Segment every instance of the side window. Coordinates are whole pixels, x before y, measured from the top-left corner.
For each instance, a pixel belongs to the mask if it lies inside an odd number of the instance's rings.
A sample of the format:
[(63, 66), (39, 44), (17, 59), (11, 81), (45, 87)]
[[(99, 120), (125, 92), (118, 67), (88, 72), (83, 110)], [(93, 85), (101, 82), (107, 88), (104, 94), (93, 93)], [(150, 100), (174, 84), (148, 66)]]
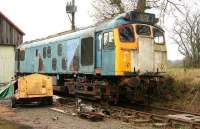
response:
[(132, 26), (130, 25), (122, 25), (124, 26), (120, 26), (119, 29), (119, 33), (120, 41), (123, 42), (133, 42), (135, 37), (134, 36), (134, 31)]
[(20, 50), (19, 56), (20, 60), (20, 61), (24, 61), (25, 59), (25, 50)]
[(62, 44), (58, 44), (57, 48), (57, 52), (58, 56), (62, 56)]
[(45, 46), (43, 49), (43, 58), (45, 59), (47, 55), (47, 48)]
[(43, 69), (43, 61), (41, 57), (39, 57), (39, 66), (38, 71), (42, 71)]
[(136, 28), (137, 34), (140, 35), (150, 36), (151, 34), (151, 30), (149, 26), (141, 25), (137, 25)]
[(35, 54), (36, 58), (38, 55), (38, 49), (36, 49)]
[(93, 37), (89, 37), (87, 38), (83, 38), (81, 41), (81, 65), (83, 66), (92, 65), (93, 63)]
[(103, 34), (103, 43), (105, 50), (107, 47), (107, 49), (115, 47), (114, 46), (114, 36), (113, 32), (107, 32)]
[(162, 44), (166, 43), (165, 42), (164, 37), (164, 32), (158, 29), (154, 29), (153, 31), (154, 35), (153, 33), (154, 37), (154, 39), (155, 43)]
[(47, 49), (47, 57), (50, 58), (51, 58), (51, 49), (50, 45)]
[(99, 42), (98, 46), (98, 50), (101, 50), (102, 48), (102, 34), (99, 34), (98, 37)]
[(67, 69), (67, 62), (66, 58), (62, 58), (62, 69), (65, 70)]
[(52, 69), (55, 71), (57, 67), (57, 62), (56, 58), (53, 58), (52, 61)]

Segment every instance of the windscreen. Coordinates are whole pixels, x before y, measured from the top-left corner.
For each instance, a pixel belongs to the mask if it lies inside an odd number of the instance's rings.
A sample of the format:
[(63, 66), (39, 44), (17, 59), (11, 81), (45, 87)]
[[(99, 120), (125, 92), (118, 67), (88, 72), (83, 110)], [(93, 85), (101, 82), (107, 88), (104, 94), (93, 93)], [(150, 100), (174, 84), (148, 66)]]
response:
[(119, 33), (120, 41), (123, 42), (133, 42), (134, 40), (134, 33), (132, 25), (122, 25), (124, 26), (120, 26), (119, 29)]
[(151, 34), (151, 30), (149, 26), (143, 25), (137, 25), (136, 27), (136, 31), (138, 35), (150, 36)]
[(155, 43), (162, 44), (166, 43), (165, 42), (164, 37), (164, 32), (162, 30), (154, 28), (153, 31), (154, 35), (153, 33), (154, 36), (154, 39)]

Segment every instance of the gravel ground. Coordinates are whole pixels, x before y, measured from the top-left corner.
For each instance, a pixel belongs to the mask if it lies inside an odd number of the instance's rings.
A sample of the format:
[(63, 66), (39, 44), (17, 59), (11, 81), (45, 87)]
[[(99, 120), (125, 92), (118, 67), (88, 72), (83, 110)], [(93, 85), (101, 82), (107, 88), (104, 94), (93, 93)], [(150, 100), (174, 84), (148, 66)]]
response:
[[(133, 125), (119, 121), (107, 118), (102, 121), (97, 122), (93, 122), (89, 120), (80, 118), (77, 116), (73, 116), (70, 114), (63, 114), (49, 109), (49, 107), (34, 106), (18, 107), (14, 109), (9, 108), (11, 107), (5, 106), (5, 101), (4, 104), (0, 104), (0, 117), (7, 120), (15, 122), (19, 124), (28, 125), (34, 128), (35, 129), (136, 129)], [(27, 128), (22, 128), (25, 129)]]

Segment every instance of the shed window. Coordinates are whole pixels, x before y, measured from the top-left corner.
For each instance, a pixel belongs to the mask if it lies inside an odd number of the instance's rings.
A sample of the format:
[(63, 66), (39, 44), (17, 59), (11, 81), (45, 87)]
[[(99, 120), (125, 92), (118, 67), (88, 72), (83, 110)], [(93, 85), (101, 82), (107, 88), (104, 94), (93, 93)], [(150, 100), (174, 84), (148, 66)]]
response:
[(43, 58), (45, 59), (47, 55), (47, 48), (45, 46), (43, 49)]
[(20, 50), (19, 57), (21, 61), (24, 61), (25, 57), (25, 50)]
[(83, 38), (81, 41), (81, 63), (83, 66), (92, 65), (93, 63), (93, 37), (89, 37), (87, 38)]
[(57, 67), (57, 60), (58, 59), (54, 58), (52, 60), (52, 69), (55, 71)]
[(119, 33), (120, 41), (123, 42), (133, 42), (134, 40), (134, 34), (133, 27), (130, 25), (122, 25), (124, 26), (120, 26), (119, 29)]
[(47, 50), (47, 57), (50, 58), (51, 58), (51, 47), (49, 46)]
[(143, 25), (137, 25), (136, 27), (137, 33), (138, 35), (142, 35), (149, 36), (151, 35), (151, 30), (149, 26)]
[(62, 58), (62, 69), (65, 70), (67, 69), (67, 62), (66, 58)]
[(103, 40), (104, 48), (113, 48), (114, 46), (114, 37), (113, 32), (107, 32), (103, 34), (103, 38), (104, 42)]
[(62, 56), (62, 44), (58, 44), (57, 48), (57, 52), (58, 56)]

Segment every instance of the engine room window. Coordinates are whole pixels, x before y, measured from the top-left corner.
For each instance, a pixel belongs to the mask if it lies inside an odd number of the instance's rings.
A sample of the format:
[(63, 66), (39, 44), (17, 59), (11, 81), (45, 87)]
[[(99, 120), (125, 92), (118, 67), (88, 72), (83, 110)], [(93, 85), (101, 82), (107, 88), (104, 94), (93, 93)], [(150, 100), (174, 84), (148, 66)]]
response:
[(67, 69), (67, 62), (66, 58), (62, 58), (62, 69), (65, 70)]
[(81, 41), (81, 65), (84, 66), (92, 65), (93, 63), (93, 37), (86, 37), (88, 38), (83, 38)]
[(137, 34), (140, 35), (150, 36), (151, 34), (151, 30), (149, 26), (141, 25), (137, 25), (136, 28)]
[(20, 50), (19, 57), (21, 61), (24, 61), (25, 57), (25, 50)]
[(43, 69), (43, 62), (42, 58), (39, 58), (39, 66), (38, 71), (42, 71)]
[(133, 42), (134, 40), (134, 34), (133, 27), (130, 25), (124, 25), (126, 26), (121, 26), (119, 29), (119, 33), (121, 43), (122, 42)]
[(114, 46), (114, 36), (113, 32), (107, 32), (103, 34), (103, 40), (104, 48), (113, 48)]
[(153, 33), (154, 31), (154, 39), (155, 43), (162, 44), (164, 44), (165, 40), (164, 42), (164, 32), (158, 29), (154, 29)]
[(58, 44), (57, 48), (57, 52), (58, 56), (62, 56), (62, 44)]
[(38, 55), (38, 49), (36, 49), (35, 54), (37, 58)]
[(47, 57), (50, 58), (51, 58), (51, 47), (49, 46), (47, 50)]
[(47, 53), (47, 48), (45, 46), (43, 49), (43, 57), (45, 60)]
[(57, 62), (56, 58), (53, 58), (52, 61), (52, 69), (55, 71), (57, 67)]

